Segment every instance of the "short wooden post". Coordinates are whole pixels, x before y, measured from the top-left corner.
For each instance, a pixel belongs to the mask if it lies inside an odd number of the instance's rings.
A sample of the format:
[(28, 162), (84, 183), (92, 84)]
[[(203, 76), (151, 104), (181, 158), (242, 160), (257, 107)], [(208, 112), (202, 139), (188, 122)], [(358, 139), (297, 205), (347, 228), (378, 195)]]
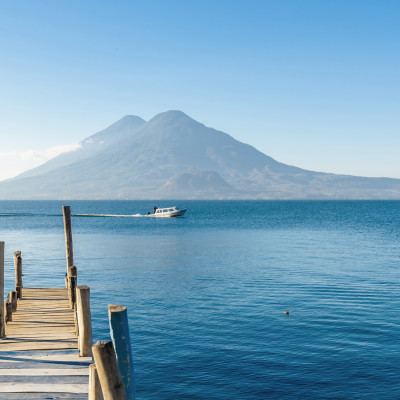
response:
[(79, 286), (76, 288), (77, 300), (77, 311), (78, 323), (79, 335), (78, 339), (79, 351), (79, 355), (84, 357), (91, 356), (92, 340), (91, 312), (90, 309), (90, 288), (87, 286)]
[(131, 400), (135, 399), (135, 378), (131, 347), (128, 321), (127, 310), (127, 306), (113, 305), (109, 305), (108, 307), (110, 330), (111, 338), (113, 343), (122, 380), (125, 390), (127, 399)]
[(17, 309), (17, 293), (16, 291), (12, 291), (11, 293), (10, 291), (11, 295), (12, 310), (13, 314)]
[(65, 273), (65, 286), (68, 290), (68, 273)]
[(10, 321), (12, 321), (12, 303), (7, 300), (8, 301), (4, 304), (5, 320), (6, 323)]
[(72, 236), (71, 219), (71, 215), (70, 206), (63, 206), (62, 209), (63, 213), (64, 229), (65, 235), (66, 257), (67, 268), (73, 265), (74, 264), (73, 257), (73, 247)]
[(14, 253), (14, 257), (15, 277), (15, 289), (17, 293), (17, 298), (20, 299), (22, 295), (22, 262), (21, 251), (17, 251), (15, 252)]
[(79, 327), (78, 323), (77, 308), (77, 303), (75, 303), (74, 306), (74, 319), (75, 331), (75, 335), (78, 336), (79, 336)]
[(103, 400), (103, 399), (100, 382), (95, 363), (89, 365), (89, 393), (88, 400)]
[(72, 310), (76, 301), (76, 295), (77, 275), (77, 271), (76, 267), (73, 265), (68, 267), (68, 291), (69, 305)]
[(4, 303), (4, 242), (0, 242), (0, 338), (6, 337), (5, 336), (5, 324)]
[(94, 359), (96, 365), (104, 400), (127, 400), (123, 384), (121, 378), (113, 345), (111, 341), (98, 341), (92, 348)]

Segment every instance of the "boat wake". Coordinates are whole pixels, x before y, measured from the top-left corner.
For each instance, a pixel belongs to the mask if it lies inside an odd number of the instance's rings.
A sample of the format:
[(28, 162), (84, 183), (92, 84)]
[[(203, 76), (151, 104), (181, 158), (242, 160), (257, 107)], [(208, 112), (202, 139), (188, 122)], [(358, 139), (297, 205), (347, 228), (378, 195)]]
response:
[(16, 212), (14, 213), (0, 213), (0, 217), (30, 217), (45, 216), (47, 217), (62, 216), (62, 214), (42, 214), (30, 213)]
[(71, 214), (71, 216), (78, 217), (96, 217), (115, 218), (126, 218), (143, 217), (147, 217), (147, 215), (139, 214), (128, 215), (112, 214)]

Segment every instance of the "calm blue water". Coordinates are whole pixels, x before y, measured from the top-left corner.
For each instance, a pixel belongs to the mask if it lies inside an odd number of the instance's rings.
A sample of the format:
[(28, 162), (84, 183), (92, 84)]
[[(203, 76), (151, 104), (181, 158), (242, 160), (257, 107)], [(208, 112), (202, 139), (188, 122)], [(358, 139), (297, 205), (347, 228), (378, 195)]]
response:
[[(157, 202), (158, 206), (180, 205), (189, 208), (184, 219), (73, 217), (74, 258), (78, 271), (78, 281), (91, 287), (91, 301), (95, 340), (108, 339), (107, 303), (127, 304), (134, 353), (138, 399), (400, 399), (399, 287), (400, 275), (400, 202), (295, 202), (255, 201), (225, 202), (181, 201), (177, 202)], [(22, 249), (25, 286), (62, 286), (66, 268), (61, 202), (0, 202), (0, 240), (6, 241), (6, 292), (11, 290), (14, 278), (12, 252)], [(153, 207), (154, 202), (97, 202), (69, 201), (73, 214), (144, 214)], [(290, 309), (289, 317), (282, 313)]]

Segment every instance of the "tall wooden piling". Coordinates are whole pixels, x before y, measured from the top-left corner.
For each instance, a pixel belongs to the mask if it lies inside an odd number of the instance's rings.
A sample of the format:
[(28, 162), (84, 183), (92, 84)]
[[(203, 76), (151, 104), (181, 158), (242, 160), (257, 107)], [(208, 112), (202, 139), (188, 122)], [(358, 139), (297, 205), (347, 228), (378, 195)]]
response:
[(22, 286), (23, 288), (22, 281), (22, 262), (21, 251), (17, 251), (15, 252), (14, 253), (14, 258), (15, 278), (15, 290), (17, 293), (18, 300), (22, 297)]
[(74, 264), (73, 257), (73, 245), (72, 236), (71, 219), (71, 215), (70, 206), (64, 206), (62, 207), (63, 215), (64, 227), (65, 237), (66, 257), (67, 269)]
[(4, 303), (4, 242), (0, 242), (0, 338), (6, 337), (5, 336), (5, 324)]
[(130, 338), (127, 311), (127, 306), (113, 305), (109, 305), (108, 307), (110, 330), (111, 338), (113, 343), (122, 380), (125, 390), (127, 399), (131, 400), (135, 399), (135, 379)]
[(79, 351), (79, 355), (83, 357), (91, 356), (92, 354), (91, 350), (92, 346), (92, 328), (91, 323), (90, 300), (90, 287), (82, 285), (76, 288), (77, 300), (77, 312), (79, 332), (78, 343)]
[(127, 400), (124, 386), (122, 382), (116, 357), (113, 345), (111, 341), (98, 341), (92, 348), (94, 358), (100, 382), (104, 400)]

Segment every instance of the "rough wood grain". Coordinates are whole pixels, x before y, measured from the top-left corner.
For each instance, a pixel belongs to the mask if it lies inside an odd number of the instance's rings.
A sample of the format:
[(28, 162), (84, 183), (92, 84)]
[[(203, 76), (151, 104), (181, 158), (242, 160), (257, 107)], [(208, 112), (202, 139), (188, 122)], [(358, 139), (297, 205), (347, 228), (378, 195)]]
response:
[(0, 393), (44, 393), (48, 392), (57, 393), (73, 393), (84, 394), (88, 393), (88, 384), (77, 384), (51, 383), (53, 384), (45, 383), (32, 383), (22, 384), (20, 382), (16, 383), (2, 383), (0, 388), (1, 392)]
[(94, 363), (89, 366), (89, 399), (87, 400), (103, 400), (103, 398), (99, 377), (97, 372), (97, 368), (95, 363)]
[(110, 341), (98, 341), (93, 345), (92, 350), (95, 362), (104, 399), (105, 400), (127, 400), (125, 390), (122, 382), (116, 357), (112, 342)]
[(15, 252), (14, 253), (14, 258), (15, 278), (15, 290), (17, 294), (18, 299), (21, 298), (22, 290), (22, 262), (21, 251), (17, 251)]
[(13, 320), (8, 322), (5, 328), (6, 337), (0, 341), (0, 399), (45, 399), (54, 398), (87, 399), (89, 374), (89, 365), (93, 362), (92, 357), (79, 357), (77, 338), (75, 334), (74, 310), (70, 310), (66, 288), (22, 288), (23, 297), (18, 300), (18, 306), (16, 311), (13, 315)]
[(64, 206), (62, 207), (63, 215), (64, 227), (65, 239), (66, 255), (67, 269), (74, 264), (73, 257), (73, 245), (72, 236), (71, 217), (71, 213), (70, 206)]
[(92, 345), (92, 328), (91, 323), (90, 300), (90, 288), (87, 286), (79, 286), (76, 288), (77, 302), (77, 312), (79, 331), (78, 345), (79, 349), (79, 354), (82, 356), (90, 356), (92, 353), (91, 349)]
[(130, 400), (135, 400), (135, 378), (131, 347), (129, 329), (127, 311), (127, 307), (118, 305), (110, 304), (108, 307), (110, 331), (112, 340), (116, 355), (119, 368), (127, 399)]

